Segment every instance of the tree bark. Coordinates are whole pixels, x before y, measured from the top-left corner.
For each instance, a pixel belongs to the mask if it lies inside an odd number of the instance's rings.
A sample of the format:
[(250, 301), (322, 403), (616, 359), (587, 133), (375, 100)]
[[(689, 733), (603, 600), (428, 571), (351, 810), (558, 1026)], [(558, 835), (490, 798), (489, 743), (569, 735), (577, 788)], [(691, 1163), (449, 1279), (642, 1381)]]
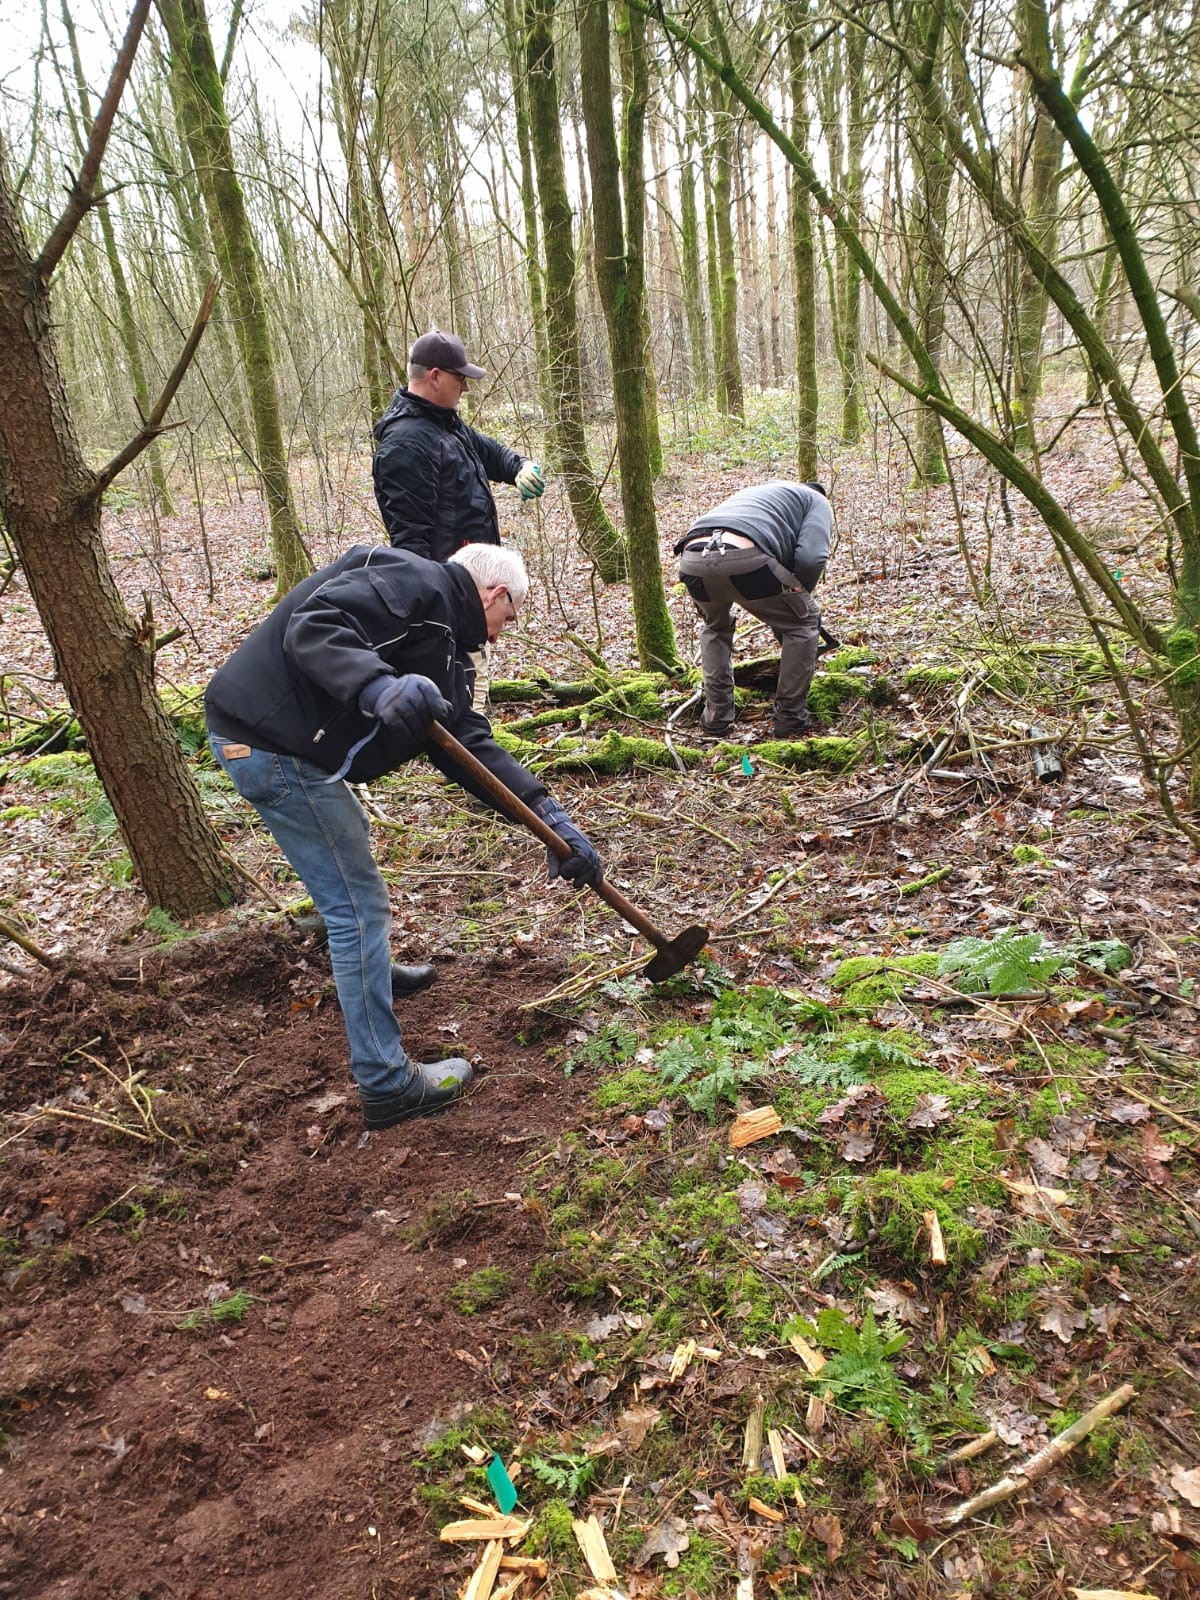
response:
[(258, 250), (234, 166), (229, 124), (203, 0), (156, 0), (171, 46), (172, 84), (206, 206), (213, 243), (234, 309), (234, 324), (248, 388), (256, 446), (256, 463), (268, 509), (278, 597), (289, 590), (312, 570), (292, 501), (276, 383), (275, 366)]
[[(819, 401), (817, 364), (816, 259), (812, 203), (809, 192), (797, 167), (790, 167), (791, 245), (796, 298), (795, 319), (797, 410), (797, 474), (802, 481), (817, 478), (817, 436)], [(797, 148), (806, 149), (809, 131), (808, 80), (809, 58), (807, 38), (808, 0), (789, 0), (788, 19), (789, 80), (792, 106), (792, 139)]]
[(153, 619), (137, 624), (116, 589), (101, 537), (99, 483), (84, 461), (74, 429), (57, 356), (48, 288), (34, 263), (19, 225), (0, 146), (0, 508), (53, 652), (59, 675), (83, 729), (95, 767), (128, 848), (136, 877), (150, 901), (180, 918), (214, 909), (234, 899), (235, 871), (208, 820), (173, 728), (162, 707), (153, 683)]
[(549, 400), (548, 421), (581, 545), (606, 583), (625, 577), (624, 551), (620, 537), (602, 505), (586, 440), (580, 364), (573, 220), (566, 182), (561, 134), (561, 115), (552, 34), (555, 0), (524, 0), (530, 129), (537, 172), (545, 261), (545, 304)]
[(580, 15), (580, 67), (594, 215), (597, 278), (606, 320), (612, 363), (618, 451), (638, 654), (642, 666), (676, 665), (677, 655), (673, 628), (664, 592), (645, 411), (646, 390), (643, 366), (642, 313), (643, 285), (637, 256), (628, 257), (621, 210), (621, 178), (613, 113), (607, 0), (585, 0)]

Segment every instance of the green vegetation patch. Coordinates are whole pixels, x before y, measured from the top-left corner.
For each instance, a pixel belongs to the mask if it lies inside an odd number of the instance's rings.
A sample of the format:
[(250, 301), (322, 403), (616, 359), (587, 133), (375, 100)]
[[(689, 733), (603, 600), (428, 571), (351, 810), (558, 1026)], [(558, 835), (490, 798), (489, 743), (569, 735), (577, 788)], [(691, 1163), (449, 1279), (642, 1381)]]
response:
[(861, 737), (843, 737), (823, 736), (797, 741), (767, 740), (759, 742), (754, 749), (754, 755), (771, 764), (797, 771), (826, 771), (834, 773), (849, 772), (861, 762), (868, 752), (869, 743)]
[(867, 679), (842, 672), (827, 670), (816, 675), (811, 684), (807, 701), (809, 710), (825, 724), (832, 722), (843, 705), (852, 700), (866, 698), (869, 687)]
[(490, 1266), (479, 1269), (464, 1281), (453, 1286), (449, 1291), (449, 1298), (456, 1307), (470, 1317), (501, 1303), (508, 1297), (512, 1287), (512, 1274), (505, 1270)]
[(857, 1009), (873, 1010), (891, 1000), (897, 999), (914, 977), (935, 975), (938, 970), (939, 957), (933, 952), (919, 952), (887, 959), (871, 956), (855, 956), (842, 961), (830, 981), (832, 989), (842, 992), (845, 1004)]
[[(580, 741), (567, 741), (557, 746), (549, 758), (542, 752), (543, 770), (548, 773), (589, 772), (612, 774), (631, 771), (637, 768), (675, 768), (671, 753), (662, 742), (646, 738), (628, 737), (611, 728), (598, 742), (591, 744)], [(674, 748), (677, 756), (688, 767), (698, 764), (703, 758), (700, 751), (676, 744)]]

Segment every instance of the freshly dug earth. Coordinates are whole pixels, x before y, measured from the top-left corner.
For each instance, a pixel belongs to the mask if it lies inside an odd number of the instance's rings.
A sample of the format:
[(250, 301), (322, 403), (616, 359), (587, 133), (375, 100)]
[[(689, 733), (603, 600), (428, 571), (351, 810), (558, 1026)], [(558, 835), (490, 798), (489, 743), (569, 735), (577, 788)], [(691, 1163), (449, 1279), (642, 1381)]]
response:
[[(364, 1138), (326, 964), (289, 934), (256, 931), (178, 945), (173, 952), (81, 967), (0, 993), (0, 1090), (8, 1144), (0, 1177), (0, 1232), (8, 1242), (3, 1315), (7, 1450), (0, 1476), (0, 1594), (75, 1600), (103, 1597), (426, 1596), (450, 1592), (467, 1556), (442, 1555), (414, 1487), (420, 1439), (510, 1346), (556, 1323), (556, 1306), (523, 1291), (492, 1312), (462, 1315), (447, 1292), (485, 1266), (509, 1271), (523, 1289), (539, 1226), (518, 1200), (522, 1161), (575, 1115), (577, 1094), (539, 1044), (521, 1044), (521, 1001), (549, 988), (558, 974), (537, 961), (447, 964), (434, 988), (401, 1004), (414, 1055), (477, 1054), (486, 1063), (465, 1105)], [(151, 1081), (166, 1092), (137, 1106), (140, 1086)], [(49, 1102), (56, 1111), (26, 1120), (24, 1109)], [(512, 1351), (512, 1385), (521, 1385), (519, 1353)]]

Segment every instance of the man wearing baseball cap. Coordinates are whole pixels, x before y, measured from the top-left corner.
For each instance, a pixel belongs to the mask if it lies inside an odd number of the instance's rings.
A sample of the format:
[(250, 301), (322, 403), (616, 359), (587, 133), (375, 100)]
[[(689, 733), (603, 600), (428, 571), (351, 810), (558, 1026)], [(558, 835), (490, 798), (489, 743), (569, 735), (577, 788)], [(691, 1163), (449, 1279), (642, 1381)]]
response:
[(485, 377), (485, 370), (470, 361), (461, 339), (435, 329), (417, 339), (409, 352), (407, 387), (399, 389), (374, 429), (373, 475), (377, 501), (391, 544), (443, 563), (465, 543), (500, 543), (499, 522), (489, 482), (514, 483), (525, 500), (542, 495), (545, 481), (539, 465), (471, 427), (460, 417), (458, 408), (469, 380)]

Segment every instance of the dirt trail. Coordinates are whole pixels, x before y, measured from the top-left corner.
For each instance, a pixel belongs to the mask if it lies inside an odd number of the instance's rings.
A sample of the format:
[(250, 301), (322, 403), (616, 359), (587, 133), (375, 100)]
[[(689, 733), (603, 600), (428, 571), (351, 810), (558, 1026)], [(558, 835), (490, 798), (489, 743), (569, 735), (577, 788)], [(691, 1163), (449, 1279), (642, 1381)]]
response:
[[(259, 933), (182, 947), (171, 957), (126, 958), (0, 993), (0, 1095), (10, 1141), (0, 1173), (0, 1232), (7, 1242), (1, 1324), (9, 1451), (0, 1472), (0, 1593), (34, 1600), (124, 1597), (420, 1596), (442, 1593), (441, 1554), (414, 1491), (418, 1441), (516, 1340), (556, 1324), (558, 1308), (525, 1292), (491, 1315), (462, 1316), (447, 1291), (482, 1267), (507, 1268), (523, 1284), (538, 1225), (518, 1202), (524, 1160), (578, 1114), (578, 1095), (540, 1044), (521, 1044), (521, 1001), (548, 989), (560, 974), (539, 962), (450, 963), (433, 989), (406, 1002), (402, 1014), (414, 1052), (480, 1053), (488, 1066), (462, 1108), (363, 1140), (335, 1001), (323, 994), (328, 968), (287, 938)], [(178, 1143), (138, 1141), (144, 1124), (99, 1062), (121, 1076), (147, 1068), (165, 1090), (151, 1113)], [(241, 1293), (252, 1297), (243, 1320), (209, 1321), (203, 1313)], [(26, 1123), (19, 1112), (52, 1096), (64, 1115)], [(519, 1354), (508, 1356), (514, 1388), (522, 1384)], [(98, 1126), (97, 1115), (125, 1123), (130, 1134)]]

